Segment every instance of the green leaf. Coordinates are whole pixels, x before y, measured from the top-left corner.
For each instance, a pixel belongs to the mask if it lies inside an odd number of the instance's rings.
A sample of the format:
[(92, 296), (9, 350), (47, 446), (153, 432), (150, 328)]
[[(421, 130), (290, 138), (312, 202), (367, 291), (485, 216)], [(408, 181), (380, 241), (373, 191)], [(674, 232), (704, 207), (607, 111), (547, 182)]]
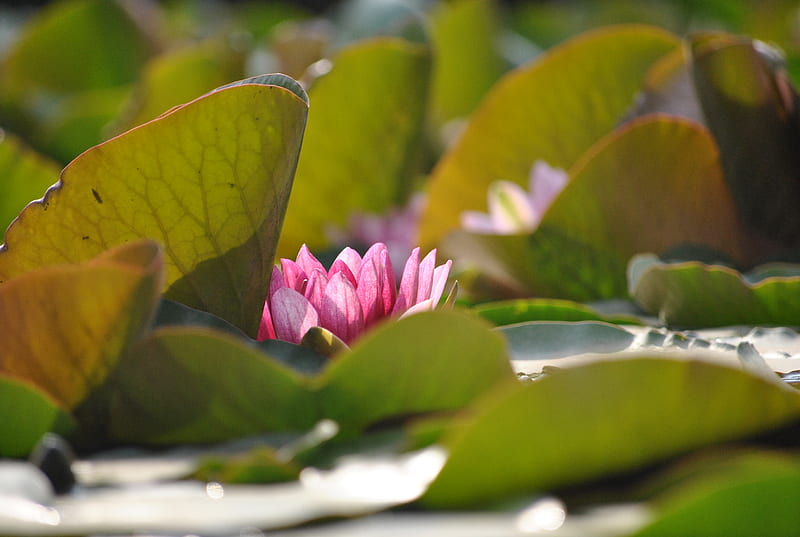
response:
[(346, 430), (357, 430), (381, 420), (429, 412), (457, 410), (485, 391), (501, 382), (514, 379), (503, 338), (490, 330), (484, 322), (458, 311), (435, 311), (411, 315), (376, 329), (357, 342), (351, 353), (338, 356), (318, 380), (320, 403), (324, 416), (335, 420)]
[(64, 434), (71, 428), (71, 419), (64, 409), (49, 396), (25, 382), (0, 374), (0, 405), (4, 418), (0, 426), (0, 457), (27, 457), (44, 434), (52, 431)]
[(268, 447), (261, 447), (233, 457), (209, 456), (202, 460), (199, 467), (192, 477), (207, 482), (213, 481), (227, 484), (238, 483), (246, 483), (255, 484), (291, 481), (298, 479), (301, 468), (296, 464), (281, 459), (274, 450)]
[(565, 300), (551, 299), (537, 299), (523, 299), (509, 300), (485, 303), (478, 305), (474, 309), (480, 316), (498, 326), (508, 325), (532, 321), (604, 321), (619, 324), (642, 324), (640, 320), (631, 315), (620, 314), (610, 315), (604, 314), (584, 304)]
[(661, 252), (685, 243), (698, 243), (723, 252), (735, 259), (742, 259), (748, 255), (750, 245), (746, 236), (741, 233), (731, 196), (722, 176), (715, 144), (704, 128), (686, 120), (662, 116), (649, 116), (631, 121), (596, 144), (572, 170), (572, 179), (546, 213), (539, 227), (531, 236), (496, 237), (457, 233), (448, 243), (476, 263), (481, 252), (493, 252), (493, 262), (487, 267), (526, 292), (585, 301), (626, 296), (625, 267), (631, 256), (643, 251)]
[(57, 181), (60, 169), (57, 164), (29, 149), (16, 137), (0, 129), (0, 229), (4, 230), (23, 208), (30, 201), (40, 198), (48, 187)]
[(172, 107), (188, 101), (213, 89), (222, 86), (230, 81), (241, 78), (244, 68), (242, 54), (234, 50), (223, 40), (213, 40), (189, 45), (178, 49), (169, 51), (152, 59), (145, 65), (138, 84), (122, 116), (122, 120), (116, 122), (115, 130), (123, 131), (155, 118)]
[[(24, 28), (4, 59), (2, 76), (0, 80), (0, 117), (4, 126), (17, 132), (36, 148), (65, 162), (102, 139), (102, 128), (115, 117), (126, 97), (130, 84), (135, 81), (141, 68), (155, 48), (146, 30), (141, 28), (121, 2), (102, 0), (56, 1), (35, 14)], [(152, 6), (137, 6), (138, 14), (144, 18), (158, 15), (151, 12)]]
[(317, 420), (317, 409), (305, 379), (272, 358), (229, 335), (209, 329), (188, 327), (165, 327), (154, 330), (150, 336), (125, 355), (105, 390), (110, 396), (107, 427), (109, 437), (117, 441), (152, 444), (199, 443), (217, 442), (270, 431), (301, 431), (309, 429)]
[(797, 245), (800, 231), (800, 216), (796, 209), (796, 200), (800, 198), (800, 154), (797, 150), (800, 139), (800, 100), (784, 69), (778, 66), (778, 52), (752, 40), (720, 33), (702, 33), (691, 39), (693, 75), (706, 120), (720, 147), (723, 167), (739, 211), (745, 223), (771, 241), (777, 239), (785, 245)]
[(115, 244), (147, 236), (164, 244), (167, 269), (168, 298), (214, 313), (254, 336), (260, 319), (277, 240), (297, 158), (308, 105), (294, 93), (277, 86), (247, 83), (212, 92), (82, 154), (65, 169), (59, 183), (49, 190), (43, 201), (29, 205), (6, 233), (6, 243), (0, 251), (0, 282), (38, 267), (86, 259)]
[(797, 508), (800, 488), (800, 460), (796, 457), (767, 452), (761, 453), (744, 453), (720, 462), (703, 459), (696, 461), (686, 471), (694, 470), (694, 477), (673, 487), (655, 501), (655, 519), (634, 534), (637, 537), (647, 537), (685, 535), (698, 535), (740, 537), (758, 535), (779, 537), (794, 534), (800, 526), (800, 512)]
[(461, 0), (438, 3), (431, 14), (431, 27), (433, 47), (436, 55), (432, 79), (430, 108), (434, 119), (440, 124), (456, 118), (469, 116), (490, 88), (504, 71), (505, 66), (498, 49), (500, 34), (499, 14), (496, 3), (486, 0)]
[(150, 241), (138, 241), (112, 249), (81, 265), (59, 265), (32, 271), (10, 280), (0, 286), (0, 339), (2, 346), (0, 357), (0, 373), (35, 385), (65, 408), (72, 409), (96, 387), (102, 383), (128, 345), (141, 337), (152, 319), (163, 283), (163, 253), (158, 245)]
[(567, 322), (540, 321), (542, 322), (528, 322), (510, 326), (500, 327), (499, 331), (507, 338), (513, 359), (518, 360), (545, 360), (566, 357), (584, 353), (604, 353), (621, 351), (629, 347), (634, 341), (635, 335), (621, 327), (597, 321)]
[(329, 244), (326, 234), (333, 227), (344, 228), (349, 215), (355, 211), (378, 213), (405, 200), (405, 196), (411, 191), (423, 116), (426, 109), (430, 56), (426, 48), (397, 38), (375, 38), (348, 46), (334, 57), (331, 70), (315, 80), (309, 92), (313, 104), (281, 237), (278, 254), (293, 259), (303, 242), (313, 249), (323, 248)]
[(476, 403), (461, 423), (454, 424), (442, 443), (450, 454), (446, 464), (421, 500), (426, 506), (438, 508), (466, 507), (521, 494), (539, 493), (633, 470), (703, 446), (746, 437), (790, 423), (800, 418), (800, 394), (777, 379), (768, 379), (700, 359), (669, 359), (643, 356), (629, 359), (590, 363), (579, 367), (557, 370), (535, 381), (496, 392)]
[(633, 25), (607, 28), (583, 34), (553, 49), (529, 64), (506, 75), (492, 89), (472, 116), (465, 130), (456, 143), (443, 157), (434, 171), (429, 186), (428, 211), (422, 216), (421, 240), (427, 249), (438, 243), (449, 231), (458, 228), (460, 213), (466, 210), (486, 210), (486, 191), (492, 182), (503, 179), (527, 186), (529, 171), (534, 161), (541, 159), (553, 166), (568, 169), (599, 139), (612, 130), (632, 103), (650, 65), (660, 57), (679, 46), (678, 38), (656, 28)]
[(651, 254), (634, 257), (629, 268), (631, 295), (642, 308), (655, 314), (664, 322), (674, 326), (691, 327), (711, 327), (735, 325), (764, 325), (789, 326), (797, 324), (800, 308), (800, 265), (764, 265), (745, 275), (727, 266), (705, 264), (700, 262), (664, 263)]

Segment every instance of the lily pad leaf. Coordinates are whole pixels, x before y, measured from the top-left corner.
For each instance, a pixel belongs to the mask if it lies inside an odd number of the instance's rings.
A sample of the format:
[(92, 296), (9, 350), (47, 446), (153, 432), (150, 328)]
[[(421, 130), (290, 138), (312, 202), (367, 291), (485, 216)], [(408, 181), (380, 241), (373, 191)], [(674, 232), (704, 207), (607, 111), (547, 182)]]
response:
[(552, 166), (567, 170), (598, 140), (613, 130), (634, 101), (650, 65), (660, 57), (679, 47), (680, 42), (677, 37), (654, 27), (632, 25), (607, 28), (586, 33), (570, 40), (500, 79), (475, 111), (459, 140), (442, 158), (432, 174), (428, 191), (428, 208), (421, 222), (421, 241), (426, 248), (435, 245), (449, 232), (458, 228), (461, 213), (466, 210), (484, 211), (486, 204), (486, 193), (490, 184), (501, 179), (527, 186), (530, 167), (537, 160), (543, 160)]
[(279, 340), (271, 340), (257, 341), (250, 338), (239, 329), (226, 321), (212, 314), (166, 299), (162, 299), (155, 320), (155, 326), (183, 326), (204, 327), (227, 333), (240, 339), (241, 342), (259, 349), (290, 368), (303, 375), (315, 375), (321, 371), (328, 362), (326, 357), (306, 347)]
[[(664, 116), (647, 116), (629, 122), (596, 144), (571, 171), (571, 180), (545, 214), (540, 226), (530, 235), (502, 236), (459, 233), (450, 240), (462, 241), (458, 251), (470, 257), (472, 252), (497, 252), (488, 268), (530, 293), (585, 301), (626, 296), (625, 267), (630, 257), (643, 251), (664, 251), (686, 243), (700, 243), (740, 261), (748, 256), (750, 244), (740, 228), (731, 196), (720, 170), (716, 146), (705, 128), (686, 120)], [(465, 248), (476, 243), (480, 248)]]
[(42, 201), (29, 205), (6, 233), (6, 243), (0, 250), (0, 282), (41, 266), (84, 260), (115, 244), (147, 236), (164, 244), (168, 285), (166, 297), (218, 315), (253, 336), (256, 332), (302, 136), (307, 110), (306, 101), (280, 86), (246, 83), (212, 92), (85, 152), (64, 169), (59, 183), (50, 189)]
[(621, 314), (605, 314), (587, 305), (566, 300), (552, 299), (537, 299), (521, 299), (507, 300), (485, 303), (479, 305), (473, 308), (480, 316), (498, 326), (508, 325), (533, 321), (604, 321), (617, 324), (642, 324), (642, 322), (633, 315)]
[(179, 443), (212, 443), (272, 431), (305, 431), (317, 421), (317, 408), (304, 378), (261, 352), (227, 334), (210, 329), (195, 327), (160, 327), (124, 356), (104, 390), (109, 394), (108, 411), (108, 436), (118, 441), (161, 445)]
[(139, 241), (114, 248), (83, 264), (54, 266), (28, 272), (4, 283), (0, 288), (0, 339), (2, 346), (0, 357), (0, 373), (35, 385), (65, 408), (70, 409), (83, 400), (91, 390), (103, 382), (123, 351), (149, 328), (163, 283), (163, 253), (158, 245), (150, 241)]
[(458, 311), (435, 311), (411, 315), (376, 329), (357, 342), (351, 353), (338, 356), (318, 380), (320, 405), (324, 416), (338, 422), (343, 430), (354, 431), (382, 420), (424, 413), (459, 409), (492, 387), (504, 381), (516, 382), (502, 336), (491, 331), (484, 322)]
[(382, 37), (358, 42), (343, 49), (332, 59), (330, 71), (315, 80), (308, 91), (313, 104), (280, 241), (279, 256), (293, 258), (301, 245), (305, 243), (312, 249), (321, 249), (331, 244), (327, 237), (333, 228), (343, 229), (352, 211), (376, 213), (403, 202), (411, 191), (423, 117), (426, 110), (426, 98), (431, 59), (427, 48), (398, 38)]
[(60, 168), (56, 163), (28, 148), (16, 137), (0, 129), (0, 229), (4, 230), (24, 207), (29, 202), (41, 197), (49, 186), (57, 180)]
[(654, 501), (655, 519), (633, 535), (637, 537), (648, 537), (682, 535), (724, 535), (736, 537), (755, 535), (777, 536), (792, 535), (800, 525), (800, 513), (797, 509), (798, 492), (800, 488), (800, 460), (782, 454), (766, 452), (739, 453), (728, 460), (716, 461), (703, 458), (694, 461), (685, 471), (694, 470), (694, 477), (670, 488)]
[(706, 264), (698, 262), (663, 263), (654, 255), (640, 255), (632, 258), (629, 270), (630, 292), (635, 301), (644, 309), (657, 315), (662, 321), (674, 326), (689, 327), (713, 327), (733, 325), (763, 325), (788, 326), (796, 325), (800, 308), (800, 265), (784, 264), (762, 265), (750, 272), (743, 274), (728, 266)]
[(544, 492), (632, 470), (711, 444), (743, 438), (788, 424), (800, 418), (800, 393), (776, 379), (768, 379), (701, 359), (676, 360), (643, 355), (635, 358), (591, 363), (578, 367), (557, 370), (535, 381), (492, 394), (474, 404), (473, 410), (441, 440), (450, 455), (442, 470), (421, 500), (425, 505), (438, 508), (466, 507), (517, 495)]
[(501, 327), (497, 329), (507, 338), (514, 360), (546, 360), (586, 353), (606, 353), (622, 351), (629, 347), (635, 340), (635, 335), (623, 328), (607, 323), (591, 321), (577, 322), (530, 322)]
[(67, 433), (74, 425), (70, 416), (58, 403), (44, 393), (25, 382), (0, 374), (0, 410), (4, 417), (0, 429), (0, 457), (27, 457), (46, 432)]
[(800, 198), (800, 154), (797, 150), (800, 139), (800, 99), (781, 63), (778, 52), (770, 49), (768, 45), (745, 38), (719, 33), (701, 33), (691, 40), (694, 80), (707, 123), (720, 147), (723, 168), (741, 216), (747, 225), (773, 241), (777, 238), (785, 246), (797, 246), (800, 232), (800, 215), (796, 209), (796, 200)]

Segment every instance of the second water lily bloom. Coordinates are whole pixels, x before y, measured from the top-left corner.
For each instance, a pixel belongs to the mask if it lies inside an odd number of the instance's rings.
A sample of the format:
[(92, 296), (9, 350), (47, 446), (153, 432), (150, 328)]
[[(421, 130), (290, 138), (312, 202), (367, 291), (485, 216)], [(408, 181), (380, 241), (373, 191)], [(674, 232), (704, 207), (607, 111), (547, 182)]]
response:
[(504, 180), (497, 181), (491, 184), (487, 193), (488, 213), (473, 211), (466, 211), (461, 214), (461, 227), (470, 232), (484, 234), (506, 234), (529, 233), (536, 229), (548, 208), (568, 183), (568, 174), (563, 170), (551, 167), (545, 161), (536, 161), (530, 170), (528, 191), (515, 183)]
[(387, 246), (376, 242), (362, 257), (350, 247), (341, 250), (328, 271), (303, 244), (295, 260), (283, 259), (273, 269), (258, 336), (258, 340), (277, 339), (299, 344), (309, 328), (318, 326), (328, 330), (346, 343), (351, 343), (375, 323), (390, 317), (397, 317), (435, 308), (441, 298), (452, 264), (450, 260), (436, 267), (436, 249), (420, 260), (420, 248), (414, 248), (405, 264), (398, 288)]

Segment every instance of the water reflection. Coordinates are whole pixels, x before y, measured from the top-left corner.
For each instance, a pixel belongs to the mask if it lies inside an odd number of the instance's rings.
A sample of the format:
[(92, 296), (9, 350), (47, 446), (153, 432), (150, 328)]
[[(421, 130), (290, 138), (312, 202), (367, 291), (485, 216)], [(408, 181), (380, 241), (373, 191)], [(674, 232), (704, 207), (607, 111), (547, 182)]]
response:
[(562, 527), (566, 519), (566, 507), (558, 498), (546, 497), (536, 501), (518, 515), (516, 522), (517, 529), (527, 533), (548, 532), (557, 530)]

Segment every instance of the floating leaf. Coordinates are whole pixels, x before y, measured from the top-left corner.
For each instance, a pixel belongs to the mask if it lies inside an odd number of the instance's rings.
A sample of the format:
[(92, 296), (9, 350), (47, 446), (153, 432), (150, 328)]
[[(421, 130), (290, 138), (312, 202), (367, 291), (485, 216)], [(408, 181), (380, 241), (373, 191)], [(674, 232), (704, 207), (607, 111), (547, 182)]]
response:
[(501, 381), (514, 379), (503, 338), (489, 330), (485, 323), (457, 311), (436, 311), (411, 315), (371, 332), (356, 344), (351, 353), (336, 358), (319, 379), (320, 403), (325, 416), (339, 422), (344, 429), (358, 429), (381, 420), (429, 412), (453, 410), (463, 407), (480, 394)]
[(411, 190), (417, 146), (426, 105), (430, 57), (426, 48), (397, 38), (375, 38), (354, 44), (344, 49), (334, 58), (330, 72), (316, 79), (309, 91), (313, 105), (279, 246), (279, 256), (292, 258), (304, 242), (313, 249), (327, 246), (326, 233), (333, 225), (343, 227), (352, 211), (379, 212), (401, 202)]
[(633, 259), (629, 270), (631, 295), (641, 307), (657, 315), (662, 321), (676, 326), (691, 327), (708, 327), (738, 325), (796, 325), (800, 310), (800, 265), (764, 265), (747, 274), (742, 274), (731, 268), (719, 265), (710, 265), (698, 262), (664, 263), (653, 255), (641, 255)]
[(781, 537), (795, 533), (800, 524), (800, 512), (797, 508), (800, 488), (800, 459), (775, 453), (745, 453), (719, 462), (705, 459), (693, 462), (694, 477), (670, 488), (655, 501), (655, 519), (633, 535), (637, 537), (648, 537), (684, 535), (724, 535), (730, 537), (745, 537), (756, 535)]
[(491, 252), (493, 260), (487, 267), (528, 292), (583, 301), (626, 296), (625, 267), (631, 256), (643, 251), (663, 251), (687, 243), (700, 243), (739, 259), (747, 256), (750, 246), (740, 229), (731, 197), (720, 171), (716, 146), (704, 128), (686, 120), (664, 116), (648, 116), (630, 122), (596, 144), (572, 170), (572, 179), (547, 212), (540, 226), (532, 235), (508, 237), (460, 233), (453, 236), (451, 246), (470, 258), (481, 252)]
[(3, 418), (0, 428), (0, 457), (27, 457), (44, 434), (51, 431), (66, 433), (71, 427), (71, 418), (54, 400), (25, 382), (0, 374), (0, 408)]
[(42, 196), (47, 188), (56, 181), (60, 170), (57, 164), (27, 148), (14, 136), (0, 130), (0, 229), (5, 229), (27, 203)]
[(484, 303), (473, 308), (480, 316), (499, 326), (534, 321), (604, 321), (620, 324), (643, 324), (637, 318), (631, 315), (619, 314), (605, 314), (589, 306), (579, 303), (565, 300), (551, 299), (518, 299)]
[(109, 382), (107, 391), (110, 395), (108, 424), (110, 437), (118, 441), (157, 444), (216, 442), (269, 431), (304, 431), (317, 422), (317, 408), (304, 379), (275, 360), (229, 335), (209, 329), (186, 327), (164, 327), (154, 330), (149, 337), (127, 353)]
[(723, 167), (740, 214), (747, 224), (771, 240), (778, 239), (785, 245), (797, 245), (800, 232), (800, 214), (796, 209), (796, 200), (800, 199), (800, 154), (797, 150), (800, 139), (800, 99), (792, 86), (784, 69), (776, 65), (779, 53), (769, 49), (767, 45), (744, 38), (720, 33), (702, 33), (691, 39), (694, 80), (706, 120), (720, 147)]
[(650, 65), (660, 57), (679, 46), (678, 38), (656, 28), (633, 25), (602, 29), (584, 34), (563, 44), (525, 66), (508, 74), (498, 82), (475, 112), (455, 146), (445, 154), (434, 171), (429, 187), (428, 209), (422, 218), (421, 240), (428, 247), (434, 245), (451, 230), (458, 228), (460, 213), (466, 210), (485, 210), (487, 189), (492, 182), (503, 179), (527, 186), (529, 171), (535, 160), (542, 159), (552, 166), (568, 169), (599, 139), (613, 129), (632, 103)]
[(127, 346), (141, 336), (149, 325), (156, 307), (163, 277), (163, 253), (156, 243), (148, 241), (139, 241), (112, 249), (84, 264), (54, 266), (32, 271), (8, 281), (0, 287), (0, 339), (2, 346), (0, 357), (0, 372), (10, 377), (32, 383), (68, 409), (82, 401), (91, 390), (101, 384)]
[(443, 469), (421, 500), (425, 505), (440, 508), (466, 507), (519, 494), (539, 493), (639, 468), (703, 446), (745, 437), (790, 423), (800, 417), (800, 394), (777, 379), (771, 380), (699, 359), (675, 360), (642, 356), (636, 358), (591, 363), (578, 367), (558, 370), (532, 382), (490, 396), (477, 403), (471, 413), (441, 440), (450, 454)]
[(634, 334), (620, 327), (607, 323), (591, 321), (575, 322), (554, 322), (542, 321), (522, 323), (499, 328), (499, 331), (507, 338), (513, 358), (517, 360), (545, 360), (566, 357), (584, 353), (605, 353), (621, 351), (629, 347), (635, 340)]
[[(112, 245), (142, 237), (156, 239), (165, 246), (167, 270), (167, 297), (216, 314), (250, 334), (255, 334), (260, 317), (278, 235), (301, 140), (307, 108), (305, 95), (273, 85), (263, 85), (258, 77), (210, 93), (82, 154), (65, 169), (59, 183), (49, 190), (44, 199), (27, 207), (6, 233), (6, 243), (0, 251), (0, 282), (38, 267), (87, 259)], [(297, 83), (277, 75), (285, 87), (295, 88)]]

